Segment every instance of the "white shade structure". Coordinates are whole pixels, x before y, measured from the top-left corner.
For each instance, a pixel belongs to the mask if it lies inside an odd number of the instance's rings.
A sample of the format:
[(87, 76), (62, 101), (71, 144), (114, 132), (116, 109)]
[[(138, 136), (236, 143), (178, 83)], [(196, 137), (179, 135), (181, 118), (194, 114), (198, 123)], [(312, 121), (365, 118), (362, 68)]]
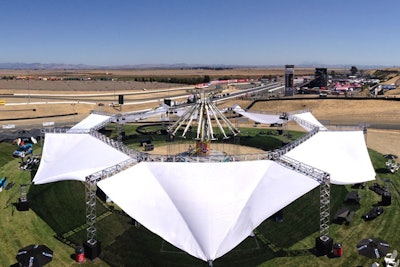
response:
[(111, 116), (96, 114), (93, 113), (72, 127), (68, 132), (76, 132), (80, 131), (81, 132), (85, 132), (83, 131), (89, 132), (91, 128), (98, 126), (96, 125), (101, 125), (111, 120)]
[(267, 114), (251, 112), (247, 112), (244, 110), (238, 105), (234, 105), (232, 109), (235, 112), (256, 122), (266, 124), (272, 124), (277, 123), (281, 124), (284, 122), (281, 118), (280, 120), (280, 115), (272, 114)]
[[(237, 105), (232, 110), (259, 123), (282, 123), (288, 120), (295, 120), (308, 131), (314, 130), (304, 139), (290, 147), (271, 154), (270, 160), (218, 162), (203, 161), (193, 162), (136, 162), (145, 159), (133, 153), (127, 155), (119, 150), (128, 151), (126, 147), (94, 131), (112, 119), (131, 121), (160, 115), (170, 111), (167, 107), (162, 106), (154, 110), (137, 112), (114, 117), (93, 114), (66, 133), (46, 133), (41, 161), (37, 172), (33, 180), (34, 185), (66, 180), (86, 181), (88, 190), (86, 197), (87, 210), (88, 240), (96, 242), (96, 230), (93, 226), (96, 219), (96, 190), (97, 186), (124, 211), (142, 225), (171, 244), (204, 261), (213, 261), (230, 251), (250, 235), (266, 219), (322, 183), (320, 206), (321, 213), (320, 226), (322, 230), (327, 230), (330, 218), (329, 209), (329, 183), (341, 185), (365, 182), (375, 179), (375, 172), (368, 154), (363, 131), (329, 131), (309, 112), (295, 114), (287, 113), (285, 119), (281, 119), (279, 115), (274, 115), (246, 112)], [(211, 121), (214, 120), (222, 131), (224, 122), (234, 134), (240, 133), (221, 113), (209, 99), (197, 102), (184, 113), (169, 130), (174, 135), (181, 128), (184, 136), (193, 120), (198, 122), (197, 140), (215, 139)], [(315, 178), (319, 172), (325, 175), (326, 180)], [(130, 161), (124, 168), (119, 168), (124, 161)], [(114, 169), (105, 175), (106, 170)], [(319, 127), (318, 133), (314, 127)]]
[[(238, 105), (234, 105), (232, 109), (235, 112), (256, 122), (266, 124), (272, 124), (276, 123), (281, 124), (287, 121), (281, 119), (281, 115), (250, 112), (244, 110)], [(311, 112), (302, 112), (295, 114), (288, 114), (288, 120), (293, 120), (299, 123), (299, 125), (303, 127), (306, 131), (310, 131), (314, 128), (318, 126), (320, 130), (327, 130), (327, 128), (323, 125), (315, 118)]]
[(264, 160), (258, 161), (219, 163), (176, 163), (142, 162), (109, 178), (99, 181), (98, 186), (129, 215), (150, 230), (177, 247), (196, 257), (206, 261), (213, 260), (223, 255), (231, 250), (252, 233), (255, 228), (266, 219), (301, 196), (319, 185), (317, 181), (302, 174), (286, 168), (272, 161)]
[(306, 164), (325, 171), (330, 174), (330, 183), (339, 185), (359, 183), (374, 180), (376, 175), (374, 168), (370, 159), (364, 137), (363, 131), (320, 131), (311, 138), (284, 155)]
[[(289, 118), (290, 120), (294, 120), (300, 123), (298, 124), (303, 127), (305, 130), (310, 131), (311, 131), (313, 127), (319, 127), (319, 130), (327, 130), (327, 128), (317, 120), (311, 112), (302, 112), (304, 113), (293, 114), (295, 115), (290, 115)], [(305, 123), (301, 123), (302, 121), (307, 122)]]
[(161, 116), (162, 114), (166, 114), (168, 111), (169, 107), (163, 104), (158, 107), (154, 109), (152, 109), (141, 111), (124, 113), (123, 116), (120, 117), (126, 122), (130, 122), (142, 120), (153, 117)]
[(46, 133), (45, 138), (41, 161), (37, 172), (33, 180), (33, 184), (41, 184), (65, 180), (72, 180), (85, 181), (85, 177), (93, 173), (117, 164), (130, 158), (130, 157), (109, 145), (88, 134), (58, 133)]

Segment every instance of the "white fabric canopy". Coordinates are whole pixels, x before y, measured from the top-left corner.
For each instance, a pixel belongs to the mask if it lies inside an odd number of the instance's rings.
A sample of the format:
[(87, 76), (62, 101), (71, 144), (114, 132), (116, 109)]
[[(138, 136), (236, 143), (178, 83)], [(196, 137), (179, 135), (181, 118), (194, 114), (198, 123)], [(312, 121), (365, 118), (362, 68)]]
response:
[[(311, 131), (313, 127), (319, 127), (320, 130), (327, 130), (327, 128), (323, 125), (315, 118), (311, 112), (306, 112), (302, 113), (296, 114), (290, 116), (289, 119), (293, 119), (294, 120), (307, 131)], [(307, 123), (302, 123), (302, 121), (306, 122)], [(310, 124), (312, 125), (307, 125)]]
[(232, 110), (237, 113), (254, 121), (259, 123), (268, 124), (272, 124), (277, 123), (281, 124), (284, 122), (282, 121), (284, 120), (280, 119), (280, 115), (270, 114), (255, 113), (251, 112), (247, 112), (244, 110), (238, 105), (234, 105), (233, 109)]
[[(280, 115), (268, 114), (249, 112), (247, 112), (240, 107), (239, 105), (235, 104), (232, 109), (234, 111), (239, 114), (252, 120), (259, 123), (272, 124), (277, 123), (281, 124), (285, 122), (284, 120), (280, 119)], [(323, 125), (315, 118), (311, 112), (303, 112), (305, 113), (294, 114), (289, 116), (289, 119), (295, 121), (307, 131), (311, 131), (313, 127), (318, 127), (322, 130), (327, 130), (327, 128)]]
[(330, 173), (330, 180), (332, 184), (337, 184), (341, 185), (348, 184), (354, 184), (374, 180), (376, 174), (369, 156), (363, 133), (362, 131), (320, 131), (315, 135), (284, 155), (296, 160), (324, 171)]
[(166, 113), (169, 109), (169, 107), (165, 105), (161, 105), (155, 109), (153, 109), (142, 111), (131, 113), (124, 113), (122, 117), (126, 122), (130, 122), (147, 119), (148, 118), (157, 116), (161, 116), (161, 114), (166, 114)]
[(67, 131), (70, 132), (78, 131), (85, 132), (89, 132), (91, 128), (104, 123), (110, 120), (111, 118), (110, 116), (95, 114), (90, 114), (90, 115)]
[[(226, 254), (251, 234), (254, 229), (267, 218), (319, 185), (315, 180), (269, 160), (229, 162), (220, 163), (142, 162), (113, 176), (99, 182), (98, 186), (131, 217), (170, 243), (194, 256), (206, 261), (213, 260)], [(35, 185), (65, 180), (73, 180), (84, 181), (86, 176), (115, 165), (131, 158), (130, 157), (100, 140), (88, 134), (72, 133), (90, 129), (108, 121), (110, 117), (92, 113), (88, 118), (73, 127), (69, 133), (46, 133), (41, 162), (33, 181)], [(362, 131), (321, 131), (284, 155), (298, 161), (330, 173), (331, 184), (354, 184), (375, 179), (375, 172), (370, 159)], [(236, 106), (234, 111), (260, 123), (282, 123), (278, 115), (250, 113)], [(292, 116), (316, 125), (322, 130), (327, 130), (310, 114), (303, 113)], [(136, 114), (140, 120), (144, 116), (161, 114), (167, 110), (162, 107), (147, 114)]]
[(65, 180), (72, 180), (85, 181), (85, 177), (96, 172), (119, 163), (130, 158), (130, 157), (105, 143), (88, 134), (56, 133), (46, 133), (41, 160), (38, 170), (33, 180), (34, 184), (41, 184)]
[(172, 244), (194, 256), (206, 261), (220, 257), (231, 250), (249, 235), (261, 222), (309, 191), (318, 186), (318, 182), (309, 177), (286, 168), (272, 161), (255, 161), (220, 163), (190, 163), (142, 162), (126, 170), (99, 182), (98, 186), (117, 204), (130, 216), (150, 230)]

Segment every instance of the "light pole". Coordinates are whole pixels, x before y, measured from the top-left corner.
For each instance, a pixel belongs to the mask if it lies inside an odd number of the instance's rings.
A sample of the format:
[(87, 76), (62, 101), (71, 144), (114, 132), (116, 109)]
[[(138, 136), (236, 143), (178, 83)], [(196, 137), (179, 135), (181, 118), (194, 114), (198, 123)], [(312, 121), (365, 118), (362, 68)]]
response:
[(30, 81), (29, 74), (27, 78), (28, 82), (28, 103), (30, 103)]

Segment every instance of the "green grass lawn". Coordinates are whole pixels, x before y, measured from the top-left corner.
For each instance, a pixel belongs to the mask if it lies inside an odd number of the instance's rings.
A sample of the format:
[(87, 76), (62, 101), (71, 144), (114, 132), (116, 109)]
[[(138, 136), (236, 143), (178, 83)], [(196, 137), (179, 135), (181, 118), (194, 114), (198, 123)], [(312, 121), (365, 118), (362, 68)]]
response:
[[(106, 203), (99, 199), (97, 207), (98, 221), (97, 225), (98, 237), (102, 245), (102, 256), (94, 262), (76, 263), (73, 258), (75, 245), (81, 245), (86, 239), (84, 187), (83, 183), (72, 181), (58, 182), (44, 185), (30, 186), (28, 196), (30, 211), (17, 211), (14, 204), (18, 201), (20, 184), (29, 183), (33, 176), (30, 172), (19, 170), (19, 160), (12, 158), (11, 154), (15, 147), (3, 141), (0, 145), (0, 177), (7, 176), (9, 181), (16, 182), (13, 188), (0, 192), (0, 266), (9, 266), (16, 263), (15, 256), (19, 248), (35, 243), (45, 244), (54, 250), (54, 260), (47, 266), (207, 266), (206, 263), (179, 250), (142, 226), (138, 227), (132, 224), (132, 220), (112, 204)], [(271, 219), (267, 219), (257, 228), (256, 237), (249, 237), (233, 250), (214, 262), (214, 266), (369, 266), (375, 261), (358, 255), (356, 249), (357, 242), (364, 238), (379, 237), (389, 242), (393, 249), (400, 249), (400, 242), (397, 236), (397, 227), (400, 217), (398, 188), (400, 189), (399, 174), (388, 174), (385, 168), (385, 160), (381, 154), (371, 150), (369, 152), (377, 174), (377, 182), (389, 186), (392, 196), (392, 205), (384, 207), (384, 213), (376, 219), (368, 222), (361, 219), (361, 215), (369, 211), (373, 205), (380, 201), (381, 197), (367, 188), (374, 183), (370, 181), (365, 189), (358, 189), (361, 196), (361, 205), (347, 205), (343, 201), (347, 192), (353, 190), (350, 186), (331, 186), (331, 216), (341, 207), (348, 206), (357, 212), (349, 225), (330, 223), (330, 235), (334, 241), (343, 244), (343, 256), (339, 258), (324, 256), (316, 256), (313, 252), (315, 245), (315, 238), (319, 236), (319, 187), (313, 190), (283, 209), (284, 221), (279, 223)], [(246, 129), (240, 140), (242, 144), (259, 147), (264, 146), (266, 136), (278, 146), (287, 141), (285, 136), (266, 135), (258, 129)], [(126, 142), (136, 145), (142, 136), (138, 135)], [(126, 129), (127, 135), (136, 135), (135, 126)], [(152, 138), (159, 138), (159, 142), (165, 142), (165, 136), (152, 136)], [(304, 133), (291, 133), (294, 139)], [(35, 148), (35, 153), (40, 153), (40, 143)]]
[[(287, 131), (278, 136), (276, 128), (240, 128), (241, 133), (237, 137), (224, 140), (219, 129), (215, 128), (214, 132), (217, 137), (220, 137), (218, 142), (238, 144), (245, 146), (256, 147), (266, 151), (275, 149), (280, 147), (284, 144), (292, 141), (304, 135), (304, 132)], [(122, 129), (125, 134), (124, 143), (131, 148), (139, 150), (143, 150), (140, 144), (140, 141), (148, 139), (156, 146), (159, 145), (165, 145), (168, 138), (166, 134), (167, 125), (159, 124), (140, 125), (140, 126), (133, 124), (125, 124)], [(194, 131), (188, 131), (186, 134), (186, 139), (181, 137), (183, 131), (178, 131), (174, 140), (175, 144), (180, 143), (194, 143), (193, 139), (197, 136)], [(117, 134), (117, 129), (112, 125), (108, 128), (107, 135), (112, 138), (116, 138)], [(225, 131), (228, 135), (229, 132), (226, 128)]]

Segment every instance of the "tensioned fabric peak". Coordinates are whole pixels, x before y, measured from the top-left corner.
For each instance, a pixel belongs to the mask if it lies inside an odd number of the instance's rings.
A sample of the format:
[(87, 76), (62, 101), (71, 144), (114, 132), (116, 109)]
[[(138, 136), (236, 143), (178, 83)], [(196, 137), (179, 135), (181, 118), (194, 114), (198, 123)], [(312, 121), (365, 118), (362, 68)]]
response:
[(311, 178), (284, 167), (272, 161), (266, 160), (256, 161), (208, 163), (142, 162), (113, 176), (99, 182), (98, 186), (119, 206), (130, 216), (147, 228), (172, 244), (194, 256), (206, 261), (215, 259), (230, 251), (252, 233), (255, 228), (266, 219), (301, 196), (320, 184)]
[(72, 180), (85, 181), (85, 177), (96, 172), (115, 165), (130, 158), (129, 156), (114, 148), (100, 140), (88, 134), (60, 133), (46, 133), (42, 156), (38, 170), (33, 180), (33, 184), (41, 184), (65, 180)]

